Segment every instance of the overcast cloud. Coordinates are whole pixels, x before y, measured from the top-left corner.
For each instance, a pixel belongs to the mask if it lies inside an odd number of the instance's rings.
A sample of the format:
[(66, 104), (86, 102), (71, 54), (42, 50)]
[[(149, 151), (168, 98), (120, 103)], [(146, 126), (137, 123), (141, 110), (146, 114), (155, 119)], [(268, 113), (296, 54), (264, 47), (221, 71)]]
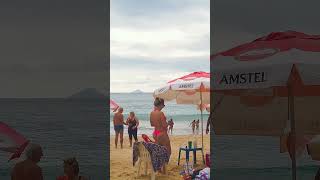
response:
[(153, 0), (130, 1), (122, 0), (111, 0), (111, 25), (110, 29), (111, 41), (111, 70), (110, 68), (111, 81), (110, 86), (111, 92), (130, 92), (136, 89), (140, 89), (147, 92), (151, 92), (171, 79), (196, 71), (209, 71), (210, 39), (210, 0), (188, 0), (184, 1), (176, 0), (165, 0), (161, 1)]

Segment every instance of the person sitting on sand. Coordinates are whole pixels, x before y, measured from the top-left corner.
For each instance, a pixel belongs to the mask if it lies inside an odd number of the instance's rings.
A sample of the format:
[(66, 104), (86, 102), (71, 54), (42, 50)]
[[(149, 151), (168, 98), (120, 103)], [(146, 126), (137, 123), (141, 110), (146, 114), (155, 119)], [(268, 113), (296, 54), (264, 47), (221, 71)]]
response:
[(195, 130), (196, 122), (194, 119), (190, 124), (189, 126), (192, 126), (192, 130), (193, 134), (195, 134)]
[(164, 102), (164, 100), (159, 98), (156, 98), (154, 102), (154, 109), (150, 114), (150, 122), (151, 126), (155, 128), (154, 131), (153, 136), (155, 140), (156, 143), (160, 145), (165, 146), (168, 151), (169, 156), (170, 158), (171, 152), (171, 147), (170, 140), (168, 135), (167, 130), (168, 125), (166, 121), (166, 117), (164, 113), (161, 110), (165, 107)]
[(168, 128), (168, 132), (169, 134), (171, 130), (171, 135), (172, 133), (174, 123), (172, 117), (168, 122), (169, 130)]
[(129, 117), (128, 116), (126, 123), (124, 124), (128, 125), (128, 130), (130, 145), (131, 148), (132, 146), (132, 135), (134, 138), (136, 143), (137, 141), (138, 143), (137, 132), (139, 124), (139, 120), (136, 117), (134, 112), (130, 112)]
[(64, 176), (61, 176), (57, 177), (57, 180), (88, 180), (87, 178), (83, 176), (79, 176), (79, 165), (76, 159), (77, 158), (70, 158), (65, 160), (64, 161)]
[(120, 138), (121, 150), (123, 147), (123, 136), (124, 124), (123, 126), (124, 122), (124, 118), (122, 112), (123, 114), (123, 109), (121, 106), (118, 110), (117, 114), (116, 112), (113, 118), (114, 128), (116, 136), (115, 139), (115, 147), (117, 148), (119, 134), (120, 134)]
[(37, 164), (41, 159), (43, 155), (42, 149), (40, 145), (36, 144), (30, 144), (28, 149), (26, 153), (27, 159), (23, 161), (16, 164), (13, 169), (11, 176), (11, 180), (43, 180), (42, 170)]

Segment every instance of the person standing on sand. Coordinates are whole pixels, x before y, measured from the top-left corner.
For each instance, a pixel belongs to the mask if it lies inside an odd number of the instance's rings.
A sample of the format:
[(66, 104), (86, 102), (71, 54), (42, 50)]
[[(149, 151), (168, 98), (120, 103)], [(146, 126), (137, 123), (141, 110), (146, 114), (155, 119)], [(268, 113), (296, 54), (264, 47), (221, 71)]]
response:
[(27, 159), (23, 161), (16, 164), (13, 169), (11, 176), (11, 180), (43, 180), (42, 170), (37, 164), (41, 159), (43, 155), (43, 152), (41, 146), (36, 144), (30, 144), (29, 148), (26, 153)]
[(169, 134), (171, 130), (171, 134), (172, 136), (172, 132), (174, 123), (172, 118), (171, 118), (168, 123), (169, 129), (168, 128), (168, 132)]
[(118, 110), (117, 114), (116, 112), (113, 118), (114, 128), (116, 136), (115, 139), (115, 146), (117, 149), (118, 142), (118, 138), (120, 134), (120, 140), (121, 150), (123, 147), (123, 138), (124, 122), (124, 118), (122, 112), (123, 114), (123, 109), (121, 106)]
[(212, 119), (212, 113), (210, 113), (210, 114), (207, 121), (206, 129), (206, 133), (207, 135), (210, 131), (210, 125), (213, 120)]
[(131, 148), (132, 146), (132, 135), (134, 138), (136, 143), (137, 141), (138, 143), (137, 132), (139, 124), (139, 120), (136, 117), (134, 112), (130, 112), (129, 117), (128, 116), (126, 123), (124, 124), (128, 125), (128, 130), (130, 145)]
[(192, 130), (193, 134), (195, 134), (195, 130), (196, 122), (194, 119), (190, 124), (189, 126), (192, 126)]
[(154, 102), (154, 109), (150, 114), (150, 122), (151, 126), (155, 128), (153, 133), (153, 137), (154, 137), (156, 143), (163, 146), (167, 149), (170, 158), (171, 152), (171, 146), (169, 137), (167, 131), (168, 124), (167, 123), (165, 114), (161, 111), (165, 106), (164, 104), (164, 100), (159, 98), (156, 98)]
[(199, 125), (200, 123), (199, 118), (196, 122), (196, 133), (198, 136), (199, 132)]

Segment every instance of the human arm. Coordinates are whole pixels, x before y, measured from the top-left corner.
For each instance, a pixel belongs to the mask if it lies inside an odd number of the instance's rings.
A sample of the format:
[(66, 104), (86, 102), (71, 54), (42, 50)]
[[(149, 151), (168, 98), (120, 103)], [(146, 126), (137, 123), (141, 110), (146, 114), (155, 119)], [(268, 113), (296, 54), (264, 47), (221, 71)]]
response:
[(154, 127), (154, 121), (153, 123), (152, 113), (150, 113), (150, 123), (151, 127)]
[(167, 129), (168, 125), (167, 120), (166, 122), (166, 118), (163, 112), (161, 112), (160, 121), (161, 119), (161, 124), (164, 129)]
[(136, 124), (135, 128), (138, 128), (139, 124), (139, 121), (136, 117)]

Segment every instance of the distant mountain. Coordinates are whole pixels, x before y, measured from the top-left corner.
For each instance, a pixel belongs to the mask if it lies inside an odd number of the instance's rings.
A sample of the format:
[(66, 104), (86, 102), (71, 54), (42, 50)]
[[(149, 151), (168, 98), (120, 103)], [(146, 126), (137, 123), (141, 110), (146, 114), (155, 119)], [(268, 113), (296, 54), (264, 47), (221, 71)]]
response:
[(130, 93), (136, 94), (138, 93), (141, 94), (139, 93), (144, 93), (144, 92), (140, 90), (136, 90)]
[(100, 92), (98, 91), (94, 88), (86, 88), (88, 89), (81, 90), (81, 91), (74, 94), (69, 97), (71, 99), (106, 99), (106, 96)]

